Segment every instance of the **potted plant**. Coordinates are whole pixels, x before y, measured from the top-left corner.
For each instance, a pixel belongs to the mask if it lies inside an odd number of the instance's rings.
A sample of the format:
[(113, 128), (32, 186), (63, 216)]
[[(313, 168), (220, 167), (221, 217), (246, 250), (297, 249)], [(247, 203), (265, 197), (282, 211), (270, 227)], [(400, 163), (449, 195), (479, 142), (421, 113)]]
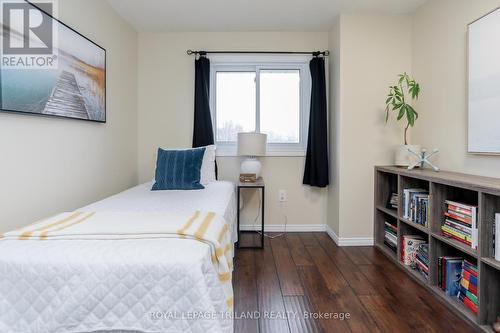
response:
[(386, 123), (388, 122), (390, 112), (393, 111), (397, 114), (397, 121), (403, 120), (407, 122), (404, 131), (404, 144), (399, 146), (398, 147), (395, 154), (395, 165), (400, 166), (409, 166), (417, 158), (409, 150), (420, 154), (421, 149), (420, 145), (408, 145), (408, 132), (409, 128), (414, 126), (416, 121), (418, 118), (418, 114), (408, 102), (417, 100), (420, 92), (420, 85), (405, 72), (405, 73), (398, 75), (399, 79), (397, 85), (391, 86), (389, 88), (389, 93), (386, 102)]

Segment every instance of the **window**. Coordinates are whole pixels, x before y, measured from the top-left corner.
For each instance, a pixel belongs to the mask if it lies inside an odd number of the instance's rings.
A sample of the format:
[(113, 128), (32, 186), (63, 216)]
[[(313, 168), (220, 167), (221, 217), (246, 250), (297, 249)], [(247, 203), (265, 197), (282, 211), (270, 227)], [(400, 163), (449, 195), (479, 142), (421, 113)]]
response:
[(211, 72), (211, 107), (218, 154), (227, 155), (232, 155), (236, 154), (237, 133), (254, 131), (268, 134), (268, 154), (273, 155), (304, 155), (307, 142), (307, 126), (309, 114), (310, 86), (310, 75), (308, 65), (309, 58), (291, 62), (266, 62), (262, 61), (246, 62), (220, 61), (216, 59), (211, 61), (212, 65)]
[(256, 105), (256, 89), (255, 82), (256, 76), (255, 72), (217, 72), (216, 75), (216, 127), (216, 134), (217, 142), (236, 142), (238, 132), (243, 132), (254, 131), (256, 127), (256, 119), (255, 115)]

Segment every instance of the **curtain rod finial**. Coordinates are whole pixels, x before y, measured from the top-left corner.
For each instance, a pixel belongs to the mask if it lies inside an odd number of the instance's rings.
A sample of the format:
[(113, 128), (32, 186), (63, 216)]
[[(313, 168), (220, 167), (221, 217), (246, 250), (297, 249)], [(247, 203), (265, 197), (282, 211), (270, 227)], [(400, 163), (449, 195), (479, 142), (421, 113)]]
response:
[(325, 50), (324, 53), (325, 56), (329, 56), (330, 55), (330, 51), (329, 50)]
[(190, 49), (188, 50), (187, 51), (187, 55), (192, 55), (194, 52)]

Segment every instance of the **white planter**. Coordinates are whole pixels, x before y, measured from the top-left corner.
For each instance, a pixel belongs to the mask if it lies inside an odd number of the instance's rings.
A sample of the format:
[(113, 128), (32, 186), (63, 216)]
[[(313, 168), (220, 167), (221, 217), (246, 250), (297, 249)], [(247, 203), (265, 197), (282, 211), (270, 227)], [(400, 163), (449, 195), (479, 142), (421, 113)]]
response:
[(416, 156), (407, 150), (410, 149), (415, 152), (420, 153), (421, 151), (421, 146), (419, 145), (401, 145), (396, 148), (395, 155), (395, 164), (396, 166), (407, 167), (414, 164), (415, 163), (419, 160), (417, 156)]

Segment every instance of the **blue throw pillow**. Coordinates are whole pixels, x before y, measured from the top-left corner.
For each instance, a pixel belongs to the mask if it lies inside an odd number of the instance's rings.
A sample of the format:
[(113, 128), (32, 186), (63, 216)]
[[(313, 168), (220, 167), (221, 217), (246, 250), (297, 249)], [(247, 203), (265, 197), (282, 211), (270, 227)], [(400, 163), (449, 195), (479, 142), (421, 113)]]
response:
[(165, 150), (161, 149), (158, 149), (156, 170), (155, 179), (155, 183), (152, 188), (152, 191), (165, 190), (189, 190), (204, 189), (204, 186), (200, 182), (201, 174), (200, 172), (205, 151), (205, 148), (200, 148), (184, 150)]

